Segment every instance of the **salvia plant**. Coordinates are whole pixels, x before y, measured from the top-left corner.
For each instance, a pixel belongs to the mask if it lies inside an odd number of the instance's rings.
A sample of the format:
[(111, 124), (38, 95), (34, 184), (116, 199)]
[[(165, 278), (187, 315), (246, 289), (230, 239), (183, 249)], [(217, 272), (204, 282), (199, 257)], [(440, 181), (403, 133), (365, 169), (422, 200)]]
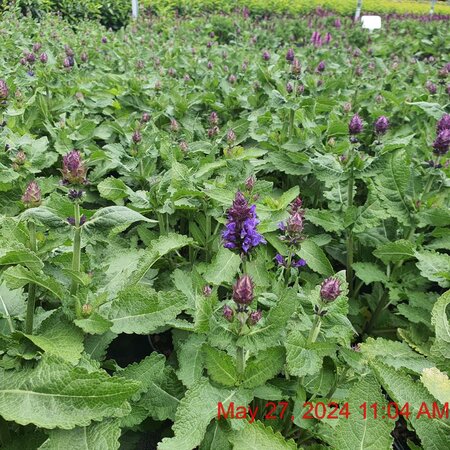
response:
[[(1, 449), (132, 449), (185, 450), (402, 449), (445, 450), (449, 447), (450, 337), (448, 315), (450, 276), (449, 148), (450, 124), (448, 15), (430, 15), (418, 1), (417, 15), (408, 15), (399, 2), (399, 14), (383, 15), (383, 30), (368, 33), (350, 18), (355, 2), (334, 2), (342, 15), (316, 7), (317, 1), (231, 2), (167, 2), (153, 1), (141, 19), (115, 32), (95, 22), (74, 23), (78, 10), (71, 16), (47, 15), (32, 2), (27, 2), (31, 15), (19, 16), (17, 4), (0, 18), (0, 437)], [(377, 11), (393, 12), (385, 1), (371, 2)], [(282, 14), (265, 15), (276, 4)], [(225, 13), (211, 13), (221, 3)]]

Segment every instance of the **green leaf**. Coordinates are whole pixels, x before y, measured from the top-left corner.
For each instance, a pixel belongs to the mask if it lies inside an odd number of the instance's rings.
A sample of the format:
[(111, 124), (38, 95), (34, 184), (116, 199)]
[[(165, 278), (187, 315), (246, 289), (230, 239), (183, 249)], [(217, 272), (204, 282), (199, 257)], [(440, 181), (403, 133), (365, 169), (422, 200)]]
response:
[(204, 357), (205, 363), (209, 376), (213, 381), (226, 386), (235, 386), (238, 382), (238, 374), (236, 368), (236, 364), (233, 358), (225, 352), (214, 348), (208, 345), (204, 345)]
[(31, 270), (36, 272), (41, 270), (44, 266), (43, 262), (40, 259), (36, 254), (29, 249), (25, 248), (18, 249), (8, 250), (1, 252), (0, 261), (0, 266), (12, 265), (16, 265), (20, 264), (27, 267)]
[(246, 422), (245, 420), (243, 428), (231, 434), (229, 438), (233, 445), (233, 450), (260, 450), (264, 449), (271, 450), (297, 450), (297, 446), (293, 440), (286, 441), (280, 432), (274, 432), (272, 428), (264, 426), (259, 420), (253, 423)]
[(13, 317), (22, 318), (25, 314), (26, 310), (26, 306), (25, 299), (22, 289), (10, 290), (3, 282), (0, 286), (0, 315), (7, 319)]
[(2, 275), (8, 287), (12, 289), (18, 289), (30, 283), (33, 283), (50, 292), (59, 299), (62, 300), (65, 295), (62, 286), (54, 279), (41, 272), (39, 273), (32, 272), (28, 269), (20, 265), (9, 267)]
[(292, 316), (296, 309), (298, 300), (294, 289), (286, 289), (280, 293), (278, 301), (276, 305), (272, 307), (266, 317), (250, 330), (247, 334), (242, 336), (238, 339), (237, 344), (252, 351), (260, 351), (273, 346), (282, 344), (283, 339), (286, 334), (286, 325), (288, 321)]
[(314, 375), (318, 373), (322, 367), (323, 363), (323, 358), (326, 356), (333, 356), (336, 352), (336, 345), (332, 343), (322, 342), (307, 343), (306, 337), (298, 330), (292, 330), (288, 335), (285, 343), (286, 351), (287, 351), (286, 358), (287, 368), (290, 374), (297, 376)]
[(327, 210), (322, 210), (308, 209), (306, 212), (305, 217), (308, 221), (323, 228), (326, 232), (333, 232), (343, 230), (344, 226), (342, 218), (335, 212)]
[(202, 346), (206, 339), (205, 335), (192, 333), (188, 335), (188, 338), (182, 341), (176, 341), (175, 346), (177, 354), (179, 367), (177, 373), (178, 377), (186, 387), (190, 388), (196, 381), (200, 379), (203, 371), (204, 357)]
[(421, 376), (421, 381), (431, 394), (442, 404), (450, 403), (450, 381), (447, 375), (435, 367), (433, 368), (424, 369)]
[(23, 368), (19, 371), (6, 371), (0, 368), (0, 414), (5, 420), (14, 421), (21, 425), (33, 424), (42, 428), (54, 428), (71, 429), (77, 426), (88, 426), (92, 420), (99, 421), (106, 417), (119, 417), (129, 413), (130, 409), (126, 401), (130, 397), (137, 391), (139, 384), (108, 376), (105, 372), (93, 372), (89, 373), (86, 369), (76, 368), (67, 363), (52, 357), (44, 357), (35, 368)]
[(97, 184), (97, 188), (102, 198), (117, 202), (128, 196), (130, 189), (126, 185), (121, 179), (117, 179), (113, 177), (108, 177)]
[(130, 224), (140, 221), (154, 223), (158, 222), (157, 221), (144, 217), (143, 215), (131, 209), (124, 206), (109, 206), (101, 209), (95, 212), (95, 214), (85, 223), (83, 227), (86, 232), (111, 230), (109, 233), (116, 234), (125, 230)]
[(450, 303), (450, 291), (446, 291), (435, 303), (432, 312), (431, 322), (435, 329), (435, 340), (431, 348), (432, 353), (446, 359), (450, 359), (450, 326), (447, 314), (447, 308)]
[(215, 257), (213, 262), (208, 267), (204, 275), (206, 282), (215, 285), (219, 285), (225, 283), (232, 283), (240, 267), (241, 259), (238, 255), (225, 248), (221, 247)]
[(78, 362), (84, 349), (83, 344), (84, 335), (82, 331), (69, 321), (60, 313), (57, 313), (52, 315), (42, 323), (38, 330), (38, 334), (24, 334), (22, 335), (45, 352), (46, 354), (58, 357), (70, 363), (75, 364)]
[(371, 364), (380, 383), (394, 401), (399, 405), (409, 404), (409, 409), (411, 414), (409, 420), (413, 426), (424, 448), (428, 450), (441, 450), (447, 448), (450, 437), (450, 426), (447, 420), (438, 419), (437, 417), (431, 419), (424, 415), (418, 418), (417, 415), (423, 403), (432, 410), (434, 399), (423, 385), (414, 380), (408, 375), (397, 369), (392, 368), (378, 361), (373, 361)]
[(248, 361), (245, 369), (242, 386), (246, 388), (252, 388), (263, 385), (267, 381), (277, 375), (283, 368), (285, 361), (285, 352), (283, 347), (274, 347), (261, 351), (254, 357)]
[(355, 275), (367, 285), (368, 285), (374, 282), (380, 282), (387, 283), (388, 279), (387, 275), (381, 270), (379, 266), (373, 263), (365, 262), (359, 262), (352, 265), (352, 266), (355, 271)]
[(66, 220), (60, 217), (55, 210), (46, 206), (40, 206), (36, 208), (30, 208), (26, 210), (19, 216), (21, 220), (26, 220), (33, 219), (38, 222), (51, 228), (69, 229), (69, 225)]
[(365, 376), (356, 383), (350, 390), (346, 400), (351, 408), (350, 412), (351, 416), (349, 421), (341, 417), (333, 431), (332, 440), (333, 447), (343, 450), (368, 449), (373, 448), (379, 450), (392, 450), (393, 438), (390, 434), (395, 426), (395, 422), (386, 418), (384, 419), (380, 418), (374, 419), (370, 414), (364, 419), (362, 410), (358, 410), (358, 406), (364, 403), (370, 404), (377, 403), (379, 412), (387, 406), (387, 402), (381, 391), (380, 385), (372, 374)]
[(410, 171), (408, 159), (404, 150), (389, 153), (386, 157), (386, 164), (383, 170), (375, 180), (377, 188), (377, 194), (383, 206), (389, 213), (393, 217), (397, 218), (399, 222), (405, 225), (410, 225), (410, 208), (406, 193), (408, 187), (410, 175)]
[(145, 275), (152, 266), (161, 258), (170, 252), (177, 250), (189, 244), (193, 243), (193, 239), (189, 238), (186, 236), (173, 233), (169, 233), (168, 235), (160, 236), (156, 241), (152, 242), (150, 247), (141, 258), (137, 268), (131, 276), (128, 284), (131, 285), (136, 284), (143, 279)]
[(408, 105), (416, 106), (423, 110), (426, 114), (434, 119), (438, 120), (442, 117), (445, 112), (445, 111), (440, 104), (436, 103), (426, 102), (404, 102)]
[(308, 267), (314, 271), (320, 274), (325, 276), (329, 276), (333, 275), (334, 271), (332, 266), (322, 249), (314, 242), (308, 239), (303, 241), (300, 249), (297, 253), (301, 258), (305, 259)]
[(238, 389), (232, 389), (218, 388), (211, 385), (208, 380), (203, 378), (195, 383), (186, 393), (184, 397), (181, 401), (176, 413), (175, 423), (172, 428), (175, 436), (171, 438), (164, 438), (158, 445), (158, 450), (191, 450), (200, 444), (205, 434), (207, 428), (210, 422), (218, 413), (218, 403), (222, 402), (226, 411), (231, 401), (239, 405), (247, 405), (250, 399), (248, 394), (241, 393)]
[(118, 334), (122, 333), (151, 334), (171, 320), (175, 319), (178, 314), (184, 309), (186, 301), (186, 297), (178, 291), (163, 291), (157, 292), (142, 285), (137, 285), (128, 288), (120, 292), (117, 299), (113, 301), (109, 309), (108, 318), (113, 324), (111, 331)]
[(408, 260), (414, 258), (414, 246), (412, 242), (407, 240), (398, 240), (398, 241), (386, 243), (379, 246), (377, 248), (373, 253), (376, 257), (380, 259), (386, 264), (390, 262), (396, 263), (402, 261)]
[(420, 271), (421, 275), (431, 281), (437, 282), (442, 287), (450, 287), (450, 256), (446, 254), (430, 251), (423, 250), (414, 253), (418, 261), (416, 265)]
[(95, 312), (88, 317), (83, 319), (78, 319), (73, 322), (86, 333), (93, 334), (102, 334), (108, 331), (112, 327), (112, 322), (106, 319), (99, 314)]
[(415, 352), (404, 342), (392, 341), (386, 339), (380, 338), (375, 339), (370, 337), (365, 342), (360, 345), (362, 354), (369, 360), (377, 358), (387, 365), (396, 368), (405, 368), (413, 372), (420, 374), (423, 369), (432, 367), (434, 364), (428, 361), (421, 355)]
[(115, 419), (108, 419), (101, 422), (93, 424), (87, 427), (77, 427), (71, 430), (53, 430), (49, 432), (49, 438), (38, 450), (57, 450), (66, 449), (89, 450), (117, 450), (120, 446), (119, 440), (121, 433), (119, 420)]

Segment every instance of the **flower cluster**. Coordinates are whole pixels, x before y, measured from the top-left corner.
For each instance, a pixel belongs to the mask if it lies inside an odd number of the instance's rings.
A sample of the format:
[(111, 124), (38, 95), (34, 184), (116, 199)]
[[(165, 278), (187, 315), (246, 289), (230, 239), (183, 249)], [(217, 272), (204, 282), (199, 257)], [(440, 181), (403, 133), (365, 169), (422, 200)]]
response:
[(389, 127), (389, 122), (388, 118), (384, 116), (381, 116), (375, 121), (374, 126), (375, 131), (378, 135), (382, 135), (386, 133)]
[(87, 173), (87, 169), (81, 156), (80, 152), (76, 150), (72, 150), (63, 157), (63, 167), (61, 171), (63, 178), (63, 184), (68, 185), (81, 185), (87, 183), (86, 175)]
[(259, 223), (256, 213), (256, 205), (250, 205), (244, 195), (238, 191), (233, 202), (231, 207), (227, 212), (227, 223), (222, 235), (224, 242), (224, 247), (230, 249), (237, 250), (241, 255), (249, 253), (250, 250), (260, 244), (265, 244), (266, 242), (262, 235), (258, 233), (256, 228)]
[(0, 100), (5, 100), (8, 98), (9, 92), (8, 87), (5, 80), (1, 79), (0, 80)]
[(433, 152), (437, 157), (445, 155), (448, 151), (450, 147), (450, 114), (444, 114), (437, 124), (436, 130), (437, 134), (436, 138), (433, 144)]
[(254, 299), (254, 283), (249, 275), (242, 275), (236, 282), (233, 287), (232, 297), (236, 305), (236, 310), (226, 304), (223, 309), (223, 315), (226, 320), (232, 322), (236, 316), (241, 325), (247, 324), (248, 326), (254, 325), (260, 321), (262, 317), (262, 313), (261, 310), (250, 310), (249, 307)]
[(322, 282), (320, 289), (320, 296), (323, 302), (330, 303), (334, 301), (341, 293), (341, 289), (340, 282), (337, 278), (329, 277)]
[(289, 217), (285, 222), (281, 222), (278, 227), (283, 233), (280, 237), (280, 239), (288, 244), (290, 248), (287, 258), (280, 254), (275, 255), (275, 260), (278, 264), (280, 266), (287, 268), (291, 267), (294, 268), (299, 268), (306, 265), (306, 261), (303, 259), (295, 256), (295, 250), (298, 249), (301, 242), (304, 238), (303, 234), (304, 222), (304, 211), (302, 208), (303, 200), (299, 197), (291, 203), (289, 211)]

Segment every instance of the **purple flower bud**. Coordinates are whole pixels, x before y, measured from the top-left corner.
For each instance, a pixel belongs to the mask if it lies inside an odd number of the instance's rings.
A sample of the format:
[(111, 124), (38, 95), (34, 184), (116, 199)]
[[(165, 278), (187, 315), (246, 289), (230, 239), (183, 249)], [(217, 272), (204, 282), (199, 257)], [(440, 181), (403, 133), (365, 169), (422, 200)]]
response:
[(186, 73), (183, 78), (184, 82), (188, 83), (187, 82), (191, 81), (191, 79), (190, 75)]
[(320, 73), (324, 71), (326, 66), (324, 61), (320, 61), (316, 69), (316, 72)]
[(340, 27), (341, 29), (341, 22), (339, 18), (337, 18), (334, 23), (335, 28), (339, 29)]
[(270, 60), (271, 55), (270, 54), (268, 51), (264, 51), (262, 55), (263, 60), (266, 61)]
[(66, 56), (71, 57), (75, 56), (74, 55), (74, 51), (71, 48), (70, 46), (66, 45), (64, 47), (66, 55)]
[(427, 81), (425, 85), (426, 89), (430, 92), (429, 93), (433, 95), (437, 93), (437, 87), (433, 82), (429, 81)]
[(71, 64), (71, 60), (70, 61), (69, 57), (68, 57), (63, 60), (63, 64), (64, 68), (68, 69), (72, 67), (73, 64)]
[(180, 128), (180, 127), (176, 119), (172, 118), (170, 122), (170, 128), (172, 132), (178, 132)]
[(251, 192), (253, 189), (255, 185), (256, 181), (256, 177), (252, 175), (253, 176), (248, 177), (245, 182), (245, 186), (247, 190), (247, 191)]
[(349, 123), (348, 130), (349, 128), (349, 134), (352, 135), (356, 135), (362, 132), (363, 130), (363, 122), (359, 115), (356, 113), (352, 118)]
[(302, 258), (298, 258), (300, 259), (293, 259), (291, 262), (292, 267), (298, 268), (301, 267), (306, 266), (307, 262)]
[(213, 42), (209, 41), (207, 43), (207, 48), (211, 48), (213, 44)]
[(205, 297), (209, 297), (210, 296), (212, 292), (212, 288), (208, 285), (205, 285), (203, 288), (203, 294)]
[(292, 69), (291, 69), (293, 74), (298, 75), (301, 73), (301, 68), (302, 68), (300, 63), (298, 59), (296, 58), (295, 57), (292, 63)]
[(295, 54), (293, 49), (291, 48), (289, 48), (286, 54), (286, 59), (288, 62), (292, 62), (294, 60)]
[(214, 30), (213, 32), (212, 30), (209, 34), (210, 39), (211, 38), (214, 38), (215, 36)]
[(8, 87), (5, 81), (6, 80), (0, 79), (0, 100), (5, 100), (8, 98), (9, 92)]
[(48, 57), (46, 53), (45, 52), (40, 55), (40, 59), (41, 63), (46, 64), (48, 61)]
[(132, 140), (135, 144), (139, 144), (141, 142), (142, 138), (142, 136), (139, 130), (135, 130), (132, 135)]
[(359, 77), (363, 75), (363, 69), (359, 66), (357, 66), (355, 70), (355, 75)]
[(171, 67), (171, 68), (168, 69), (168, 72), (167, 72), (170, 77), (174, 77), (176, 75), (176, 71), (175, 69)]
[(26, 154), (21, 150), (19, 150), (16, 155), (15, 159), (15, 163), (20, 166), (24, 164), (27, 158), (26, 159)]
[(326, 35), (325, 39), (325, 43), (328, 44), (331, 42), (332, 38), (331, 32), (330, 34), (329, 31)]
[(226, 320), (230, 322), (232, 321), (234, 316), (234, 312), (232, 308), (231, 308), (227, 305), (225, 305), (223, 309), (223, 316)]
[(380, 116), (375, 122), (374, 124), (375, 132), (380, 135), (381, 135), (386, 133), (389, 127), (389, 120), (384, 116)]
[(438, 134), (445, 129), (450, 129), (450, 114), (444, 114), (437, 124), (437, 132)]
[(208, 137), (211, 138), (215, 136), (219, 133), (220, 130), (218, 126), (214, 126), (209, 129), (208, 130)]
[(237, 81), (237, 77), (233, 74), (232, 73), (229, 77), (229, 81), (232, 85), (233, 84)]
[(449, 149), (450, 143), (450, 129), (445, 129), (441, 131), (440, 131), (435, 140), (433, 144), (433, 148), (434, 148), (433, 152), (437, 155), (443, 155), (447, 153)]
[(320, 291), (320, 295), (323, 301), (328, 303), (334, 301), (339, 296), (341, 292), (340, 286), (340, 282), (337, 278), (330, 277), (323, 281), (321, 285)]
[[(66, 220), (70, 225), (74, 226), (76, 225), (74, 217), (68, 217)], [(86, 221), (86, 217), (83, 213), (83, 215), (81, 215), (79, 225), (80, 226), (84, 225), (84, 224)]]
[(254, 325), (260, 321), (262, 317), (262, 312), (261, 310), (257, 310), (250, 313), (248, 320), (248, 324), (251, 326)]
[(286, 85), (286, 90), (288, 94), (291, 94), (293, 91), (293, 86), (291, 82), (288, 82)]
[(253, 293), (254, 285), (250, 276), (244, 275), (238, 279), (233, 287), (233, 299), (237, 304), (242, 305), (248, 305), (252, 302), (254, 297)]
[(83, 63), (86, 63), (88, 61), (88, 57), (87, 53), (83, 52), (82, 54), (81, 52), (80, 58)]
[(305, 92), (304, 91), (305, 88), (303, 84), (299, 84), (297, 87), (297, 95), (301, 95)]
[(231, 144), (236, 141), (236, 136), (235, 132), (231, 129), (230, 128), (227, 132), (226, 138), (228, 143)]
[(209, 121), (211, 125), (218, 125), (219, 121), (219, 118), (217, 113), (213, 111), (210, 115), (209, 117)]
[(181, 151), (186, 152), (187, 152), (189, 147), (188, 148), (188, 143), (185, 141), (181, 141), (179, 144), (179, 146), (181, 150)]
[(298, 197), (291, 203), (290, 208), (290, 213), (293, 214), (299, 212), (300, 212), (301, 209), (303, 205), (303, 201), (302, 201), (301, 197)]
[(346, 113), (350, 112), (352, 108), (352, 104), (348, 102), (346, 102), (345, 104), (344, 102), (343, 109), (345, 113)]
[(379, 94), (375, 97), (375, 101), (378, 103), (381, 103), (383, 100), (383, 96), (380, 94)]
[(35, 43), (32, 48), (34, 50), (32, 51), (36, 53), (41, 49), (42, 45), (39, 43)]
[(27, 208), (40, 206), (41, 202), (41, 191), (38, 185), (35, 181), (31, 181), (28, 185), (21, 199), (24, 204)]
[(22, 65), (26, 65), (27, 63), (27, 62), (26, 58), (21, 58), (20, 60), (20, 64)]
[(31, 53), (27, 53), (25, 57), (27, 62), (30, 64), (32, 64), (36, 61), (36, 57), (34, 53), (30, 52)]
[(151, 116), (148, 112), (144, 112), (142, 115), (141, 119), (141, 123), (147, 123), (151, 120)]
[(286, 230), (290, 235), (299, 234), (303, 231), (303, 219), (302, 214), (298, 212), (294, 212), (289, 218), (286, 223)]
[(86, 176), (87, 170), (82, 159), (80, 152), (76, 150), (72, 150), (63, 157), (63, 167), (61, 171), (65, 184), (86, 184)]
[(107, 37), (103, 36), (105, 37), (102, 37), (101, 41), (104, 45), (105, 44), (108, 42)]
[(356, 58), (361, 56), (361, 49), (360, 51), (357, 47), (353, 52), (353, 57), (355, 57)]
[(84, 193), (82, 190), (70, 189), (68, 193), (68, 198), (73, 201), (81, 199)]

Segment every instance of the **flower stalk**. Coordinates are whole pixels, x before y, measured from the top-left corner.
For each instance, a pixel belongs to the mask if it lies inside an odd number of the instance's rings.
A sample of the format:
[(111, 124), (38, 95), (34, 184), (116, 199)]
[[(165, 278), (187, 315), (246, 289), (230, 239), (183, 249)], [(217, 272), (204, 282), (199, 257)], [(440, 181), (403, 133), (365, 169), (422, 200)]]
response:
[[(35, 283), (30, 283), (28, 290), (28, 296), (26, 316), (25, 329), (25, 334), (32, 334), (33, 330), (34, 313), (36, 300), (36, 287)], [(29, 222), (28, 225), (30, 241), (30, 247), (33, 252), (37, 252), (36, 227), (34, 222)]]
[[(73, 272), (77, 273), (80, 272), (81, 264), (81, 236), (80, 213), (80, 206), (78, 200), (74, 204), (74, 232), (73, 249), (72, 268)], [(70, 295), (76, 295), (78, 290), (78, 282), (76, 278), (73, 278), (70, 290)]]

